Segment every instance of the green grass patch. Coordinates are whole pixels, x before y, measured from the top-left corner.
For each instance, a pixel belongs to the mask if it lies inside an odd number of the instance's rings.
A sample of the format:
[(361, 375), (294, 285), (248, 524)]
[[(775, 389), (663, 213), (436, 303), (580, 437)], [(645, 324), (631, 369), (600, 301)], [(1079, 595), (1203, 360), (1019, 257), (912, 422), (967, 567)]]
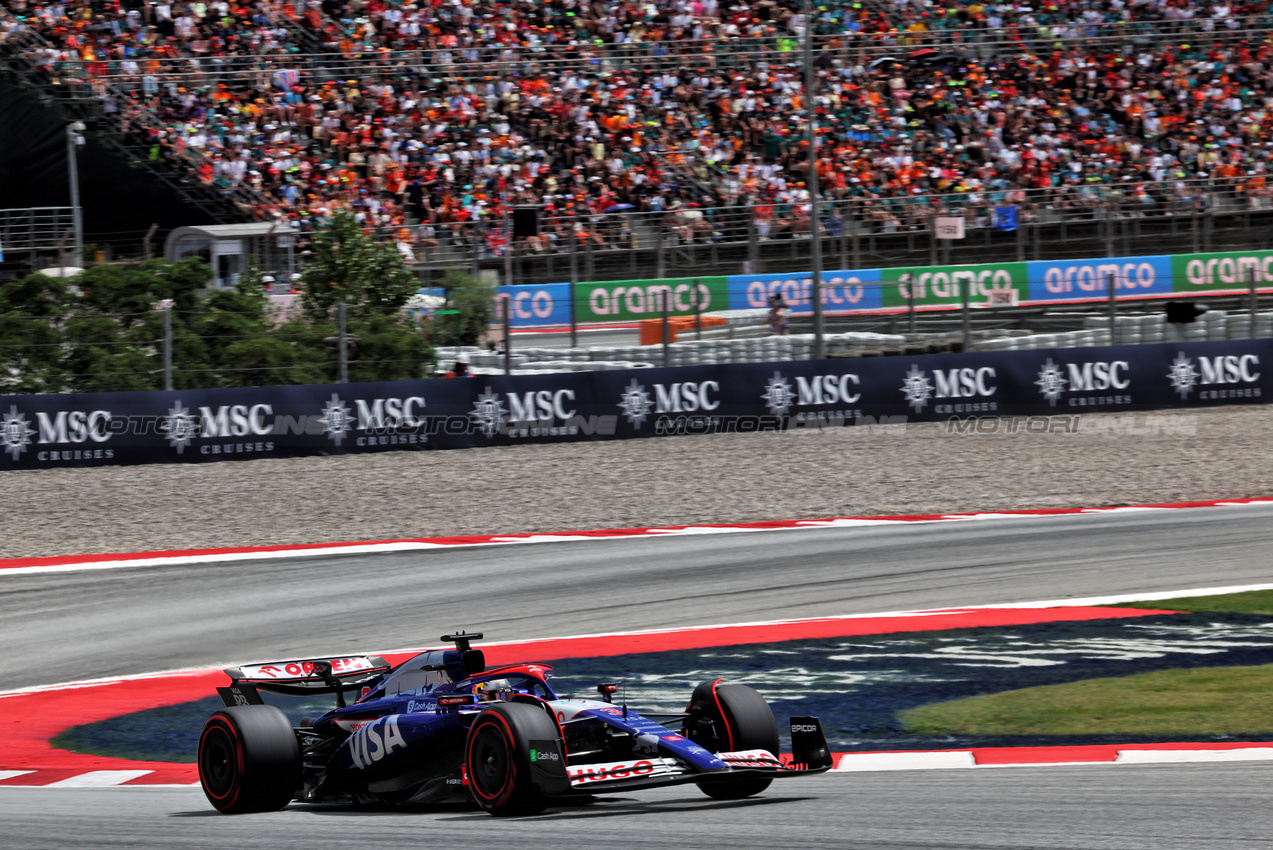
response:
[(1116, 678), (1094, 679), (1058, 685), (1042, 686), (927, 705), (902, 712), (899, 716), (908, 732), (919, 734), (963, 734), (993, 736), (1060, 735), (1197, 736), (1267, 735), (1273, 732), (1273, 713), (1268, 709), (1273, 696), (1273, 665), (1169, 670)]
[(1181, 598), (1167, 600), (1121, 603), (1104, 607), (1134, 608), (1191, 612), (1234, 612), (1256, 614), (1273, 615), (1273, 590)]

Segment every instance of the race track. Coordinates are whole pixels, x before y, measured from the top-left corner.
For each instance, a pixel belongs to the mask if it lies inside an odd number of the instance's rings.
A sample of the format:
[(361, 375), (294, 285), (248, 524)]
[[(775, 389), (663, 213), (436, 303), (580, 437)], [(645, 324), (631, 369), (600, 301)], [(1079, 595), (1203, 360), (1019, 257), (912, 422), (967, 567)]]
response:
[[(113, 675), (259, 659), (420, 646), (461, 625), (504, 640), (626, 630), (1086, 597), (1273, 582), (1268, 541), (1273, 505), (1245, 506), (810, 530), (614, 540), (101, 571), (0, 576), (0, 673), (5, 689)], [(600, 842), (655, 846), (726, 841), (738, 847), (825, 846), (888, 848), (1200, 848), (1266, 846), (1273, 822), (1260, 790), (1271, 766), (1257, 764), (1019, 769), (842, 775), (787, 782), (754, 802), (721, 805), (682, 789), (668, 789), (512, 824), (469, 812), (357, 814), (305, 809), (237, 820), (213, 815), (197, 789), (0, 789), (7, 844), (17, 847), (88, 845), (206, 846), (225, 842), (294, 847), (344, 846), (351, 841), (435, 843), (459, 836), (491, 844), (539, 840), (572, 845)]]

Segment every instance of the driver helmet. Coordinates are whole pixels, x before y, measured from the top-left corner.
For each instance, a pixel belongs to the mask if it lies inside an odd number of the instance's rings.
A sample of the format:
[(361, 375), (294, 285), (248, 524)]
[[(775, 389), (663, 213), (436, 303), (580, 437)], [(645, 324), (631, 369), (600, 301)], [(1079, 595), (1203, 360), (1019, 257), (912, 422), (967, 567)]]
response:
[(496, 679), (479, 683), (474, 686), (474, 692), (477, 696), (479, 701), (506, 701), (511, 697), (513, 690), (511, 683), (506, 679)]

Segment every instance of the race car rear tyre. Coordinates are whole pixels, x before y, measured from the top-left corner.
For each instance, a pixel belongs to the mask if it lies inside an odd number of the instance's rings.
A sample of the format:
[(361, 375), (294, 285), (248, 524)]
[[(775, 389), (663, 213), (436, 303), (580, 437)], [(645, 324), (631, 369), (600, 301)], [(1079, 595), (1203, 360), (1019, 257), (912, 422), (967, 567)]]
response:
[(289, 720), (279, 708), (267, 705), (239, 705), (218, 710), (206, 722), (199, 740), (198, 769), (201, 784), (208, 799), (215, 808), (224, 813), (234, 814), (279, 810), (293, 799), (301, 784), (301, 758), (297, 738)]
[[(723, 752), (765, 749), (776, 756), (779, 751), (779, 733), (772, 711), (763, 697), (749, 686), (737, 684), (720, 684), (706, 680), (695, 689), (688, 708), (689, 716), (683, 734), (695, 743), (713, 752)], [(720, 781), (707, 780), (697, 783), (702, 792), (715, 799), (740, 799), (760, 793), (771, 784), (772, 778), (764, 776), (747, 776), (732, 780)]]
[(472, 797), (481, 808), (496, 816), (514, 816), (536, 814), (547, 808), (548, 801), (535, 786), (531, 774), (531, 741), (555, 741), (560, 739), (560, 731), (552, 717), (540, 707), (521, 703), (503, 703), (487, 707), (472, 724), (468, 734), (465, 758), (465, 767)]

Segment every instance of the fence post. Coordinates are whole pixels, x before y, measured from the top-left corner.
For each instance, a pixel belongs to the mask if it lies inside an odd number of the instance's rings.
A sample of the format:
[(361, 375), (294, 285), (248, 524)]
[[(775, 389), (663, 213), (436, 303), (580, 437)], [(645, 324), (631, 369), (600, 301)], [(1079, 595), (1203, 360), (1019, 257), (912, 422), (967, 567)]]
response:
[(1200, 224), (1200, 204), (1196, 198), (1192, 203), (1193, 210), (1192, 221), (1192, 247), (1193, 253), (1201, 253)]
[(667, 368), (670, 364), (669, 331), (670, 291), (666, 288), (661, 292), (662, 310), (662, 337), (663, 359), (663, 366)]
[[(702, 340), (702, 327), (701, 323), (702, 315), (702, 306), (699, 291), (701, 284), (701, 279), (695, 277), (692, 291), (693, 295), (693, 305), (695, 313), (695, 336), (696, 340)], [(1254, 312), (1252, 320), (1254, 323)]]
[(1117, 313), (1116, 308), (1116, 276), (1112, 273), (1107, 274), (1108, 300), (1108, 314), (1110, 333), (1110, 345), (1117, 345), (1116, 317)]
[(338, 383), (348, 383), (347, 340), (346, 305), (343, 301), (337, 304), (337, 313), (338, 333), (337, 337), (338, 369)]
[[(163, 310), (163, 388), (172, 391), (172, 304), (168, 304)], [(1254, 311), (1251, 315), (1251, 322), (1255, 323), (1255, 314)], [(1255, 337), (1255, 332), (1250, 334)], [(1254, 328), (1254, 324), (1250, 326)]]
[(747, 207), (748, 213), (747, 225), (749, 238), (747, 251), (748, 259), (747, 273), (754, 274), (758, 272), (759, 260), (759, 250), (758, 243), (759, 235), (755, 221), (755, 212), (754, 207)]
[(914, 273), (909, 273), (907, 284), (908, 318), (908, 330), (910, 334), (915, 334), (917, 330), (915, 279)]
[(577, 348), (577, 299), (576, 290), (578, 278), (577, 238), (573, 218), (570, 223), (569, 237), (570, 241), (570, 284), (569, 288), (570, 304), (570, 343), (572, 348)]
[(1249, 268), (1247, 272), (1248, 276), (1249, 294), (1249, 306), (1250, 336), (1251, 340), (1257, 338), (1257, 326), (1258, 298), (1256, 284), (1255, 269)]
[[(963, 350), (967, 352), (972, 350), (971, 312), (970, 297), (970, 290), (971, 286), (969, 281), (965, 280), (960, 283), (962, 310), (962, 320)], [(935, 227), (934, 229), (934, 239), (935, 237)]]
[(152, 239), (158, 229), (158, 223), (152, 223), (146, 234), (143, 238), (143, 255), (145, 260), (150, 260), (152, 257)]
[[(856, 270), (861, 268), (860, 245), (860, 225), (861, 223), (855, 215), (851, 215), (851, 223), (852, 229), (851, 233), (852, 245), (852, 268)], [(850, 206), (850, 213), (854, 209)]]
[(511, 308), (511, 296), (502, 299), (502, 315), (504, 355), (504, 365), (505, 375), (511, 375)]
[(929, 218), (930, 250), (930, 266), (936, 266), (939, 264), (938, 253), (938, 241), (935, 221), (936, 219), (936, 214), (930, 214)]

